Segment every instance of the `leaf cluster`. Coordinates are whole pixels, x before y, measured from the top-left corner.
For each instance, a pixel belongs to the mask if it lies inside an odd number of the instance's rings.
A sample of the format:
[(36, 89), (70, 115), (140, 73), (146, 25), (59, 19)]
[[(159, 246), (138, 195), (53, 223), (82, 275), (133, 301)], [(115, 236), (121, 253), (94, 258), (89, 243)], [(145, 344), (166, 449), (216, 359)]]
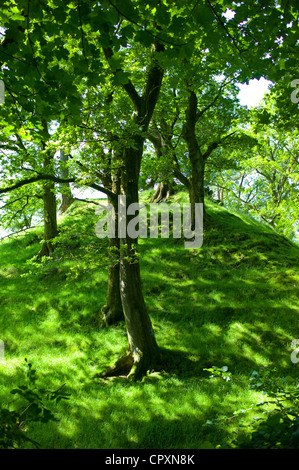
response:
[(251, 431), (249, 436), (241, 434), (234, 443), (240, 448), (282, 449), (290, 448), (299, 449), (299, 389), (293, 378), (289, 376), (283, 377), (278, 377), (275, 368), (262, 367), (257, 370), (251, 371), (250, 378), (251, 387), (255, 390), (262, 390), (265, 397), (264, 401), (258, 403), (257, 407), (266, 407), (262, 417), (255, 419), (251, 425)]
[(27, 442), (33, 444), (36, 448), (40, 447), (39, 443), (31, 439), (27, 434), (27, 430), (31, 422), (47, 423), (51, 421), (59, 421), (51, 409), (51, 404), (57, 404), (59, 401), (70, 398), (70, 393), (65, 391), (65, 384), (52, 391), (44, 388), (37, 385), (38, 380), (35, 369), (33, 367), (32, 363), (25, 357), (25, 382), (9, 392), (16, 398), (12, 402), (9, 408), (0, 407), (0, 449), (19, 448)]

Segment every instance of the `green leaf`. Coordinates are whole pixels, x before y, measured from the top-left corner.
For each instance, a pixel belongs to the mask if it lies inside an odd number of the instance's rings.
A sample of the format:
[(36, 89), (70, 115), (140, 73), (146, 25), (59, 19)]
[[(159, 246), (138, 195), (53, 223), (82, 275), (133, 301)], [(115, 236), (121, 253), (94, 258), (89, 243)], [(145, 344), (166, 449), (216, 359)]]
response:
[(280, 59), (278, 65), (279, 65), (279, 69), (282, 70), (284, 70), (286, 68), (286, 64), (284, 60), (282, 59)]
[(270, 415), (267, 420), (267, 424), (271, 427), (276, 428), (280, 425), (281, 419), (282, 421), (284, 417), (281, 413), (277, 413), (273, 415)]
[(108, 62), (110, 66), (112, 71), (116, 71), (120, 69), (121, 69), (122, 65), (123, 65), (123, 61), (122, 57), (115, 55), (108, 59)]
[(163, 5), (157, 9), (155, 16), (155, 18), (158, 24), (163, 26), (166, 25), (168, 26), (170, 22), (171, 18), (169, 11), (169, 7), (164, 5)]
[(153, 42), (153, 38), (151, 34), (144, 30), (138, 30), (135, 36), (136, 41), (137, 41), (146, 47), (149, 47)]
[(198, 22), (203, 26), (207, 26), (210, 27), (214, 20), (214, 16), (213, 14), (207, 5), (203, 4), (204, 5), (200, 5), (196, 10), (196, 14)]
[(119, 86), (122, 85), (127, 84), (129, 80), (129, 74), (123, 71), (118, 71), (114, 76), (112, 80), (114, 84), (115, 85)]
[(133, 23), (138, 23), (140, 19), (139, 16), (138, 12), (133, 6), (131, 1), (129, 0), (114, 0), (114, 3), (117, 8), (118, 12), (122, 15), (127, 19)]

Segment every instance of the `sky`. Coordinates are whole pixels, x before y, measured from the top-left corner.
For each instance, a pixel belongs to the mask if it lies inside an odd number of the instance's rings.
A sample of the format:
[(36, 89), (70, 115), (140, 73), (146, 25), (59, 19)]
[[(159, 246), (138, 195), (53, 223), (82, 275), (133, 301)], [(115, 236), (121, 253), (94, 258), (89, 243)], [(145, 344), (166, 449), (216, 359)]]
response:
[(243, 84), (237, 85), (240, 89), (238, 96), (241, 105), (247, 105), (248, 107), (252, 107), (257, 106), (264, 96), (271, 82), (262, 78), (259, 80), (255, 79), (250, 81), (248, 85)]

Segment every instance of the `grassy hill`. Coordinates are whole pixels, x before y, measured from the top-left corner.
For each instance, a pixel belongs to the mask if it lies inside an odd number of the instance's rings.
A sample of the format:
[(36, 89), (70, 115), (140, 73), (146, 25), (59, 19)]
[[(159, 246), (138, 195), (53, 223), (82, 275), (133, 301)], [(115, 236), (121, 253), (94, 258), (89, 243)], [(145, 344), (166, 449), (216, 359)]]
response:
[[(244, 433), (253, 419), (261, 416), (262, 410), (255, 405), (263, 399), (262, 386), (252, 387), (253, 371), (271, 371), (273, 378), (285, 378), (294, 383), (299, 379), (299, 365), (291, 361), (291, 341), (299, 337), (298, 320), (298, 268), (299, 248), (269, 228), (246, 216), (233, 214), (210, 202), (208, 206), (209, 222), (205, 228), (203, 247), (198, 250), (185, 250), (182, 240), (140, 239), (142, 279), (145, 296), (158, 343), (163, 353), (163, 364), (160, 370), (149, 373), (141, 382), (130, 383), (121, 378), (105, 381), (93, 376), (117, 359), (127, 346), (126, 330), (123, 323), (107, 329), (99, 327), (99, 312), (106, 299), (108, 240), (95, 237), (95, 205), (76, 202), (60, 220), (60, 238), (54, 258), (40, 263), (33, 260), (40, 247), (41, 229), (35, 229), (23, 236), (4, 240), (0, 244), (0, 339), (5, 343), (5, 360), (0, 362), (0, 398), (2, 406), (7, 406), (14, 398), (9, 392), (23, 381), (24, 357), (31, 361), (43, 386), (52, 389), (66, 383), (66, 389), (71, 395), (69, 400), (59, 402), (55, 408), (58, 423), (31, 423), (27, 434), (39, 442), (42, 448), (146, 448), (150, 449), (214, 447), (231, 443), (237, 434)], [(225, 373), (212, 374), (205, 369), (225, 367)], [(172, 199), (176, 202), (186, 202), (186, 195), (180, 193)]]

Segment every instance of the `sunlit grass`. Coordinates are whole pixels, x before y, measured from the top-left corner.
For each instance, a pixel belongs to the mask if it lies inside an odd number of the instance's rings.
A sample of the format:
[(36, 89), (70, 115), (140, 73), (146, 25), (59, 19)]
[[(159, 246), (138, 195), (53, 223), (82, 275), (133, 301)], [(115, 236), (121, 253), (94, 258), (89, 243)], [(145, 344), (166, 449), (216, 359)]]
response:
[[(0, 363), (0, 400), (6, 406), (11, 400), (10, 390), (22, 380), (22, 366), (25, 356), (32, 362), (44, 386), (54, 388), (66, 383), (72, 399), (58, 403), (56, 411), (60, 423), (32, 424), (29, 435), (45, 448), (196, 448), (205, 440), (216, 445), (230, 439), (238, 429), (238, 420), (232, 417), (215, 426), (205, 423), (224, 416), (231, 417), (235, 411), (246, 408), (243, 419), (247, 424), (257, 412), (252, 405), (261, 401), (261, 394), (250, 389), (248, 377), (251, 371), (260, 366), (277, 367), (277, 374), (298, 376), (298, 366), (290, 361), (290, 343), (298, 334), (298, 247), (259, 223), (230, 214), (223, 208), (209, 203), (210, 222), (204, 233), (204, 244), (200, 250), (185, 250), (182, 240), (142, 239), (140, 243), (143, 289), (157, 339), (165, 361), (161, 370), (149, 374), (139, 383), (128, 383), (122, 379), (103, 381), (93, 376), (115, 361), (128, 347), (124, 324), (101, 330), (98, 322), (101, 306), (105, 303), (107, 275), (107, 240), (100, 240), (93, 234), (96, 221), (93, 207), (75, 204), (61, 220), (62, 236), (54, 258), (38, 265), (32, 261), (40, 246), (35, 232), (0, 243), (0, 296), (0, 338), (5, 342), (5, 360)], [(231, 380), (209, 379), (204, 369), (213, 365), (220, 367), (226, 365), (232, 373)], [(174, 197), (174, 202), (189, 202), (183, 192)]]

